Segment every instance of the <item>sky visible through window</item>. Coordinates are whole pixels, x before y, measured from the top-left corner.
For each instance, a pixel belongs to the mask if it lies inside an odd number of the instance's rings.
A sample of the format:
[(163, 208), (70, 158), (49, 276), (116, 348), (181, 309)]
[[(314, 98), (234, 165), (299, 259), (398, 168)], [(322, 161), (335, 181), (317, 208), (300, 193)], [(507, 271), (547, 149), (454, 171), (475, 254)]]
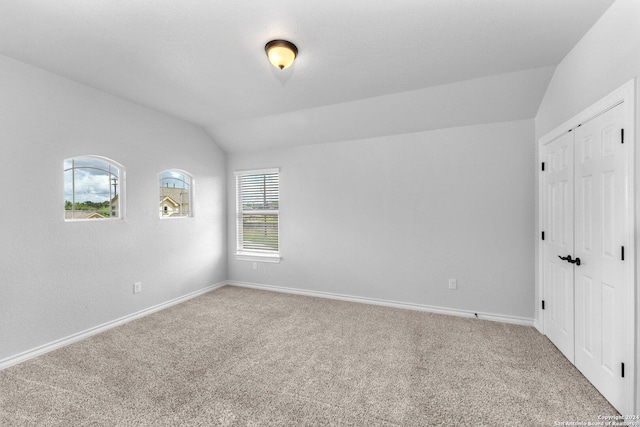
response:
[(160, 186), (162, 187), (179, 188), (188, 189), (190, 182), (190, 177), (179, 172), (172, 170), (168, 170), (160, 173)]
[[(70, 202), (74, 200), (73, 195), (75, 189), (75, 203), (92, 202), (99, 203), (111, 200), (117, 194), (119, 194), (119, 170), (115, 167), (99, 159), (87, 157), (77, 157), (79, 158), (65, 160), (64, 167), (64, 194), (65, 200)], [(73, 182), (75, 179), (75, 187)]]

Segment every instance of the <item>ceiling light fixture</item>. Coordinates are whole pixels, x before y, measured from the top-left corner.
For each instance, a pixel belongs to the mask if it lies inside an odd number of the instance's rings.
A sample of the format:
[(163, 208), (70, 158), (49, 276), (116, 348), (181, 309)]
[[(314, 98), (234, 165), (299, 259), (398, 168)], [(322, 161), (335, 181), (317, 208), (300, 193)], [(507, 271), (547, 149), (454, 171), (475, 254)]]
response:
[(265, 45), (265, 51), (271, 63), (276, 67), (282, 70), (289, 67), (292, 64), (298, 53), (298, 50), (296, 46), (290, 42), (283, 40), (272, 40)]

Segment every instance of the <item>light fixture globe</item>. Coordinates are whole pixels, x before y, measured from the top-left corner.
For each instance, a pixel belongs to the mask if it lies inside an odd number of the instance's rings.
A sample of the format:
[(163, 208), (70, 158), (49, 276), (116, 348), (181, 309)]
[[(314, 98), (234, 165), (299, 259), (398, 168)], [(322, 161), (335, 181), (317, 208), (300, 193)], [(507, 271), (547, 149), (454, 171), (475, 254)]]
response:
[(297, 47), (292, 43), (285, 40), (272, 40), (265, 45), (265, 51), (270, 61), (273, 65), (281, 70), (288, 68), (292, 64), (298, 53)]

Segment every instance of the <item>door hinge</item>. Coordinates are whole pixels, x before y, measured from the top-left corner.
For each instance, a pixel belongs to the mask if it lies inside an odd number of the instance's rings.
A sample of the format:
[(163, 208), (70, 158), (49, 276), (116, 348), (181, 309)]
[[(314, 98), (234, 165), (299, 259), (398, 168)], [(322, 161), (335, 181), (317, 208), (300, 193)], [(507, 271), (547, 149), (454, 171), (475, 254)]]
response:
[(545, 162), (542, 162), (541, 165), (541, 170), (544, 171), (545, 169)]
[(545, 233), (543, 230), (541, 233), (541, 240), (545, 240)]
[(624, 363), (625, 362), (621, 363), (621, 377), (624, 378), (625, 376), (625, 367)]
[(621, 260), (624, 261), (625, 259), (625, 250), (624, 246), (621, 246)]
[(625, 128), (621, 129), (621, 143), (624, 144), (624, 129)]
[(543, 299), (542, 302), (541, 306), (542, 310), (545, 310), (545, 302)]

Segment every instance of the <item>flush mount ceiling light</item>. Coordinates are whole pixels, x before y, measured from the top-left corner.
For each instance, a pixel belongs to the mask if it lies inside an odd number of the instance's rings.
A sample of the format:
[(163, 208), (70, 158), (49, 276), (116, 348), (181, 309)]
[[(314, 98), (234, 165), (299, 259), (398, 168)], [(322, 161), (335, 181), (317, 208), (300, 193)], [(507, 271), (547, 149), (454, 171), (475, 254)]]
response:
[(289, 67), (292, 64), (298, 53), (298, 50), (296, 46), (290, 42), (283, 40), (272, 40), (265, 45), (265, 51), (271, 63), (276, 67), (282, 70)]

